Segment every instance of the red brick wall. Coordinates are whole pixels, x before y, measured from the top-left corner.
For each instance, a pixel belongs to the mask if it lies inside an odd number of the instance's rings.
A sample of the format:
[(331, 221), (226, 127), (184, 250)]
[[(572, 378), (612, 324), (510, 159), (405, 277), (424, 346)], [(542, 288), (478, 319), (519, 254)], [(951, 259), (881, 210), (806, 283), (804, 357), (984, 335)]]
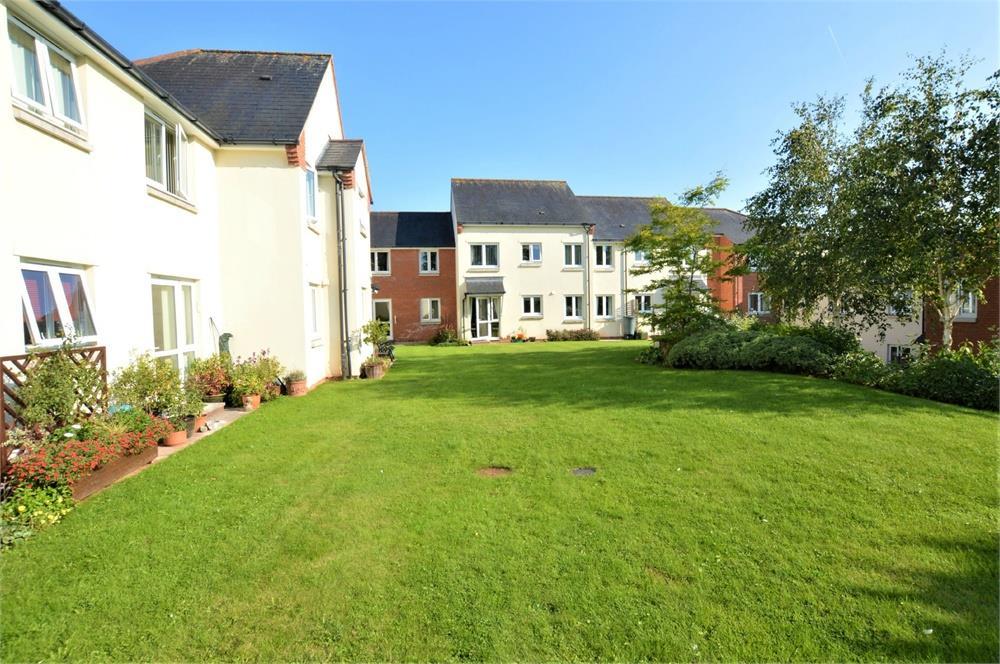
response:
[[(997, 336), (997, 331), (1000, 326), (1000, 279), (993, 279), (988, 281), (984, 290), (984, 298), (979, 299), (977, 307), (977, 319), (973, 322), (955, 322), (953, 326), (953, 348), (964, 342), (977, 342), (991, 340)], [(939, 317), (931, 307), (926, 307), (924, 319), (924, 334), (927, 342), (935, 346), (940, 346), (942, 337), (942, 328)]]
[[(439, 275), (419, 275), (419, 249), (390, 249), (390, 263), (391, 275), (372, 275), (373, 284), (379, 288), (373, 299), (380, 300), (392, 300), (393, 336), (396, 341), (427, 341), (442, 327), (457, 328), (455, 260), (455, 248), (439, 249)], [(441, 300), (441, 323), (430, 325), (420, 324), (420, 302), (421, 298), (437, 298)]]
[[(748, 293), (758, 290), (758, 278), (755, 272), (724, 280), (716, 276), (710, 277), (708, 281), (710, 293), (719, 301), (722, 310), (728, 312), (738, 310), (746, 315), (748, 304)], [(719, 247), (713, 253), (714, 260), (727, 260), (731, 255), (732, 240), (724, 236), (716, 236)], [(729, 268), (723, 267), (723, 271)]]

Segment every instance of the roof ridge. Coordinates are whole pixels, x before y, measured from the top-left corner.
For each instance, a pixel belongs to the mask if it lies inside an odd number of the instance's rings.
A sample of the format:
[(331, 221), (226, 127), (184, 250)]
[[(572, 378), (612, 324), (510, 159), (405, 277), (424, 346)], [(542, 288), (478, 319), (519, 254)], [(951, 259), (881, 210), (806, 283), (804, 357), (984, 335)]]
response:
[(140, 66), (187, 55), (202, 52), (204, 49), (196, 48), (187, 49), (175, 51), (134, 60), (133, 63)]
[(451, 182), (500, 182), (523, 183), (549, 183), (568, 184), (566, 180), (527, 179), (515, 179), (493, 178), (451, 178)]
[(310, 52), (282, 51), (243, 49), (197, 49), (204, 52), (217, 53), (236, 53), (245, 54), (268, 55), (284, 55), (307, 56), (323, 57), (332, 58), (332, 53)]
[(591, 195), (577, 194), (577, 198), (605, 198), (628, 199), (648, 199), (663, 198), (663, 196), (632, 196), (610, 195)]

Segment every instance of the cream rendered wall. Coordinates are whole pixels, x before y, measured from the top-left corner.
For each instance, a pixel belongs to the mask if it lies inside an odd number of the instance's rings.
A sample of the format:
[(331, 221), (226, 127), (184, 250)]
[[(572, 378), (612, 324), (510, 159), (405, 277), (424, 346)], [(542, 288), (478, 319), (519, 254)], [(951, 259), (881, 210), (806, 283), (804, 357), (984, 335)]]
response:
[[(132, 352), (150, 350), (153, 342), (150, 280), (153, 275), (189, 279), (195, 281), (198, 354), (210, 353), (215, 346), (208, 319), (222, 320), (217, 260), (218, 235), (213, 146), (192, 138), (189, 149), (189, 167), (194, 213), (147, 194), (144, 154), (144, 98), (121, 82), (103, 62), (82, 56), (83, 50), (60, 24), (37, 12), (20, 16), (63, 48), (78, 55), (77, 69), (90, 152), (80, 149), (15, 119), (10, 101), (0, 106), (0, 139), (5, 157), (0, 165), (0, 355), (24, 352), (19, 265), (21, 259), (62, 262), (85, 269), (100, 343), (108, 346), (110, 367), (124, 364)], [(0, 95), (10, 90), (10, 48), (0, 48)], [(145, 100), (169, 121), (179, 120), (158, 99)], [(6, 34), (5, 8), (0, 4), (0, 24)], [(189, 137), (200, 133), (185, 122)]]

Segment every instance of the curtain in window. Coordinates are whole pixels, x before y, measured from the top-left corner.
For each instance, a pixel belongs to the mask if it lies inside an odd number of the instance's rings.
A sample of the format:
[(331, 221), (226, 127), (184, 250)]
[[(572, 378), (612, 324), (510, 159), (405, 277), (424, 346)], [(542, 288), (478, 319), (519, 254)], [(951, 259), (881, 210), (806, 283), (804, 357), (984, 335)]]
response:
[(38, 270), (22, 270), (24, 282), (35, 321), (42, 339), (52, 339), (63, 336), (63, 329), (51, 287), (46, 273)]
[(153, 118), (145, 116), (145, 140), (146, 174), (148, 178), (157, 182), (164, 183), (162, 166), (163, 150), (161, 129), (162, 125)]
[(35, 41), (31, 35), (12, 23), (8, 23), (8, 28), (12, 54), (12, 63), (14, 79), (14, 88), (20, 94), (40, 104), (44, 104), (44, 96), (38, 57), (36, 52)]
[(52, 72), (53, 90), (53, 104), (55, 111), (77, 122), (81, 121), (70, 61), (50, 48), (49, 57)]
[(93, 321), (90, 309), (87, 302), (80, 275), (60, 273), (60, 280), (76, 334), (82, 336), (91, 336), (97, 334)]

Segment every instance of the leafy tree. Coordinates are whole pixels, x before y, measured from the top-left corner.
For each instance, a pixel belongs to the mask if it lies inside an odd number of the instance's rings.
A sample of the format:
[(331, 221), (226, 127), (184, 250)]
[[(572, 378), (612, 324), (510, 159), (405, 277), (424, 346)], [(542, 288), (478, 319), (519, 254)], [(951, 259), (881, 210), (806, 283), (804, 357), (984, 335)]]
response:
[(715, 257), (719, 248), (713, 232), (714, 222), (701, 208), (712, 205), (717, 197), (728, 186), (728, 181), (720, 172), (708, 184), (695, 187), (683, 193), (676, 205), (665, 199), (657, 199), (650, 204), (651, 223), (640, 228), (626, 243), (628, 250), (645, 252), (647, 263), (631, 268), (631, 275), (659, 275), (646, 288), (662, 291), (663, 303), (654, 306), (652, 313), (645, 315), (645, 320), (667, 340), (676, 340), (693, 330), (717, 318), (719, 305), (709, 290), (707, 277), (718, 273), (729, 261)]

